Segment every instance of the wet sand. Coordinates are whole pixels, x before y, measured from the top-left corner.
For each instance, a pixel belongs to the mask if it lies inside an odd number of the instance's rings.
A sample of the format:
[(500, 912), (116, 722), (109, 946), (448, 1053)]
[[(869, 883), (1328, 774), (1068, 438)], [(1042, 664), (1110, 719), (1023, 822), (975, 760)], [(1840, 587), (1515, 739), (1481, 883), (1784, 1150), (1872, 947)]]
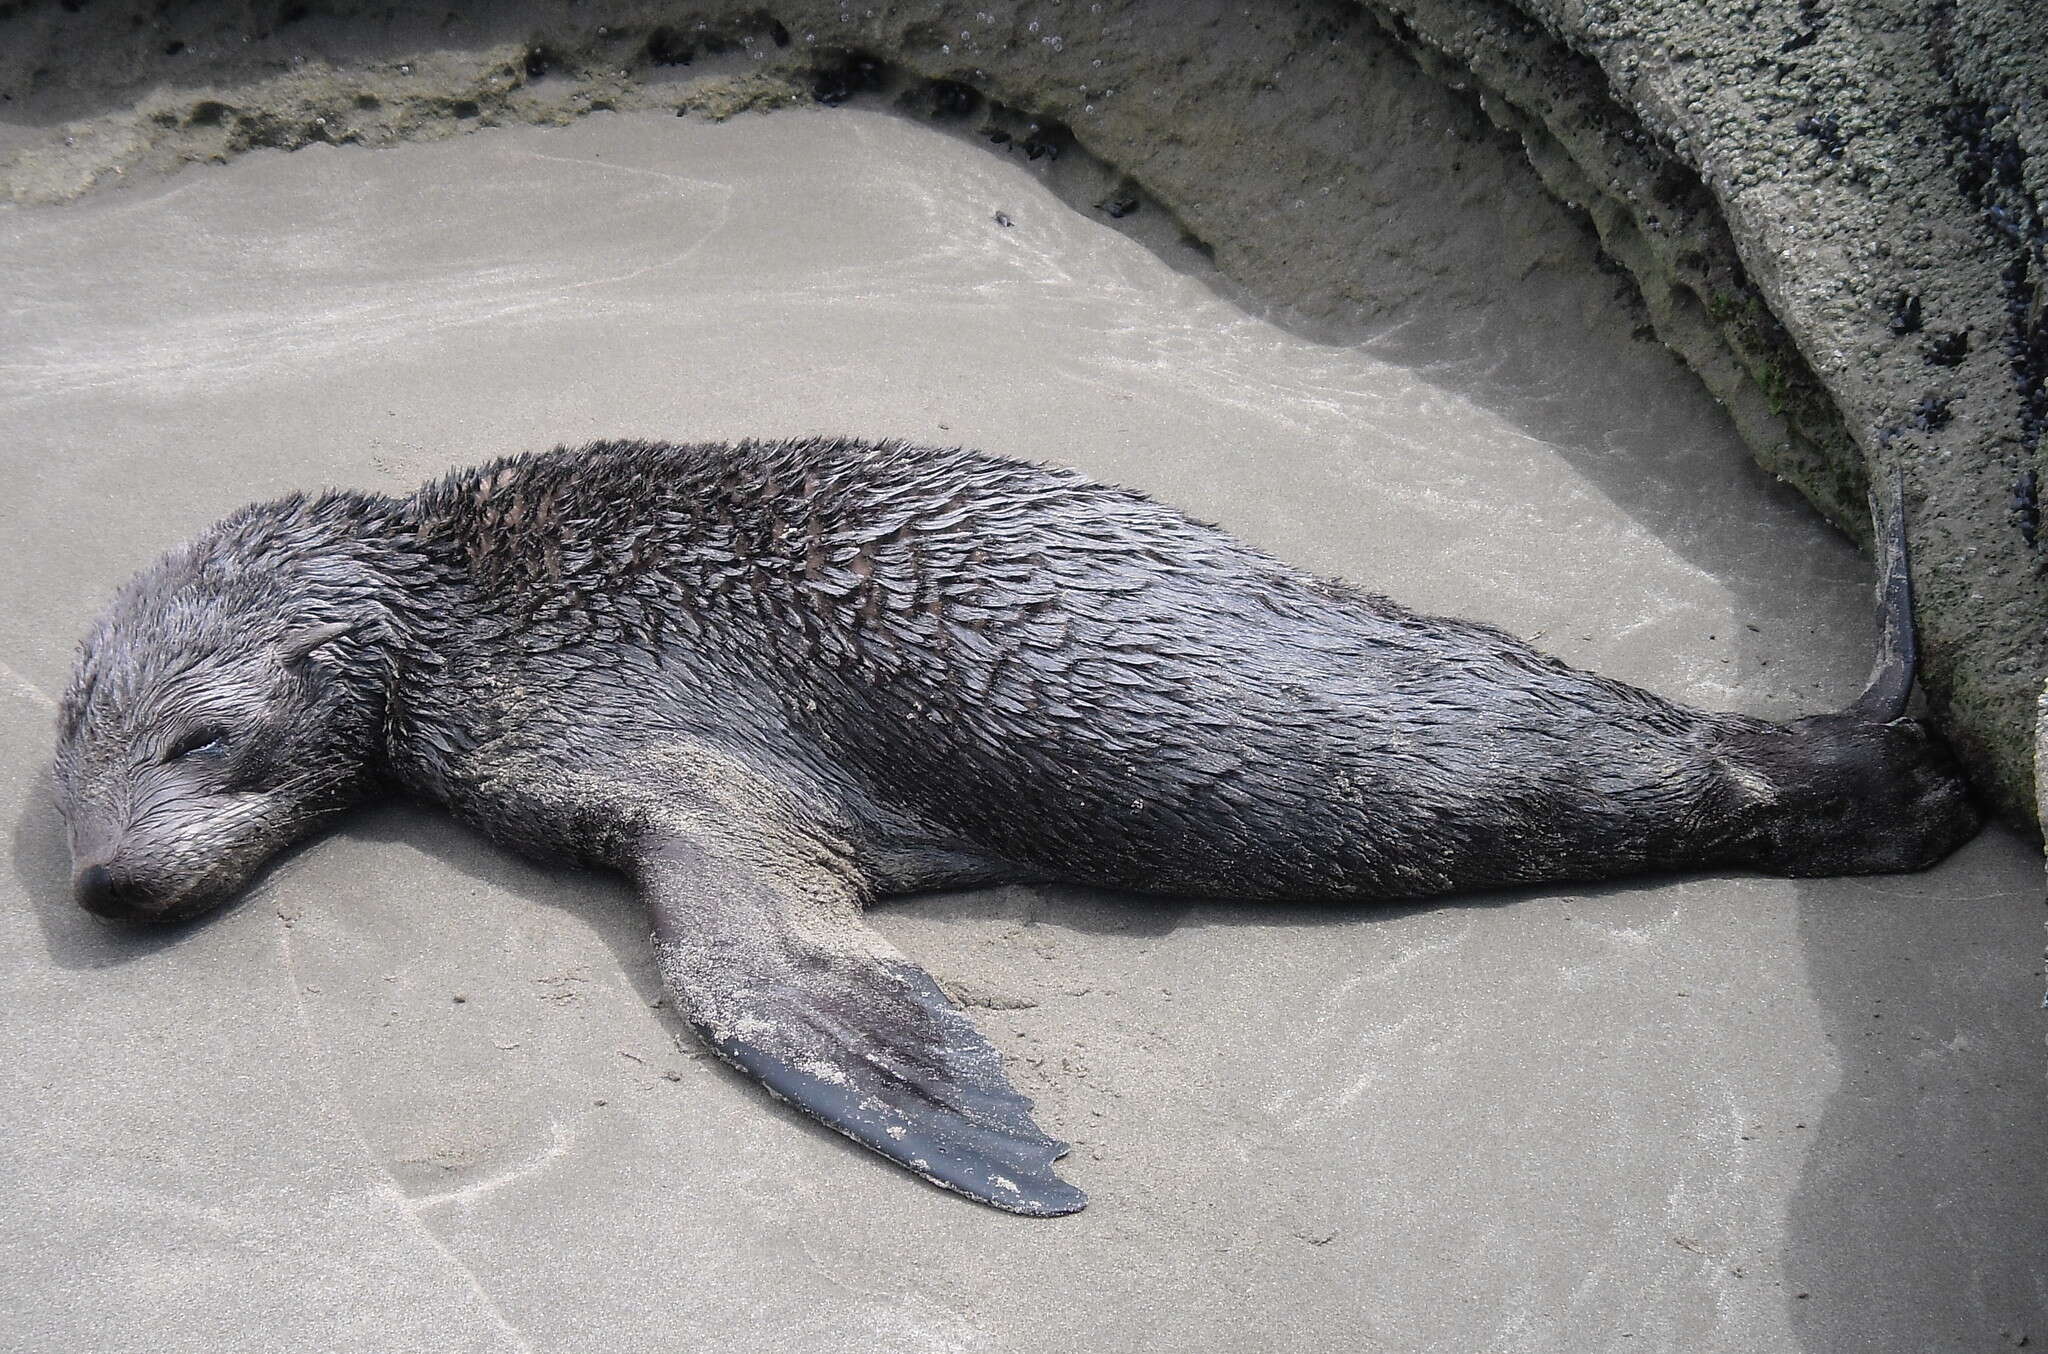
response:
[[(420, 808), (379, 809), (297, 856), (233, 912), (167, 937), (112, 932), (70, 907), (45, 762), (71, 644), (112, 586), (163, 548), (246, 500), (331, 483), (393, 490), (503, 452), (603, 436), (896, 435), (1059, 461), (1148, 491), (1293, 560), (1425, 607), (1500, 622), (1569, 659), (1694, 702), (1780, 717), (1841, 704), (1859, 687), (1871, 642), (1867, 563), (1754, 466), (1725, 419), (1677, 364), (1606, 369), (1589, 349), (1580, 390), (1523, 393), (1543, 440), (1461, 394), (1488, 372), (1413, 370), (1276, 330), (1052, 194), (1022, 165), (878, 113), (808, 110), (718, 125), (640, 114), (374, 151), (269, 152), (68, 207), (0, 212), (0, 419), (9, 484), (0, 522), (14, 567), (0, 583), (0, 743), (14, 831), (5, 1056), (7, 1339), (58, 1348), (788, 1348), (846, 1350), (1661, 1348), (1776, 1350), (1995, 1348), (2048, 1308), (2048, 1269), (2033, 1238), (2044, 1167), (2026, 1142), (2048, 1108), (2040, 1068), (2038, 856), (1996, 829), (1928, 876), (1830, 882), (1704, 877), (1469, 899), (1434, 908), (1246, 908), (1014, 888), (890, 903), (877, 924), (969, 1000), (1094, 1203), (1072, 1220), (1025, 1223), (938, 1193), (783, 1109), (709, 1059), (663, 1010), (638, 910), (613, 881), (530, 869)], [(1555, 351), (1569, 331), (1506, 336)]]

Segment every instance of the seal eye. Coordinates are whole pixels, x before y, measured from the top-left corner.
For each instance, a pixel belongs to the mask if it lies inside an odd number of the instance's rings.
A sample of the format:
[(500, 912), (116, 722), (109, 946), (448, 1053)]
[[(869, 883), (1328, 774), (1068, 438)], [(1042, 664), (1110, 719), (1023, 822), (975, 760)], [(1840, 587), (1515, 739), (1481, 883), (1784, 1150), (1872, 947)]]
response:
[(228, 737), (227, 731), (219, 726), (203, 725), (192, 729), (177, 739), (165, 753), (164, 762), (171, 762), (196, 754), (224, 750)]

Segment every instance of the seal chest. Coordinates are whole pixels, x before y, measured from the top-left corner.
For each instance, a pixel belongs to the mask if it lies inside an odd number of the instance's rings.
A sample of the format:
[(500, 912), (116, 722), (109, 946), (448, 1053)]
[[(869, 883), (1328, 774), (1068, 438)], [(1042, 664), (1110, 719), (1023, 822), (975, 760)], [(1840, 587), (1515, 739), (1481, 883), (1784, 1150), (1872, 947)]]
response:
[(1064, 1146), (1041, 1132), (991, 1047), (927, 976), (860, 919), (866, 902), (890, 892), (970, 883), (1052, 881), (1206, 896), (1355, 899), (1731, 865), (1794, 874), (1921, 868), (1969, 836), (1978, 819), (1947, 754), (1904, 710), (1914, 664), (1900, 494), (1880, 515), (1882, 644), (1870, 691), (1849, 711), (1782, 724), (1696, 710), (1565, 665), (1491, 626), (1416, 614), (1385, 598), (1305, 574), (1147, 498), (1060, 470), (953, 449), (809, 439), (733, 446), (598, 442), (459, 471), (404, 498), (341, 492), (247, 507), (128, 583), (85, 641), (61, 717), (57, 775), (84, 905), (120, 917), (189, 916), (233, 893), (265, 859), (348, 804), (389, 785), (432, 797), (514, 849), (627, 872), (652, 909), (660, 967), (679, 1009), (718, 1054), (822, 1121), (937, 1183), (1018, 1213), (1068, 1213), (1084, 1199), (1051, 1171)]

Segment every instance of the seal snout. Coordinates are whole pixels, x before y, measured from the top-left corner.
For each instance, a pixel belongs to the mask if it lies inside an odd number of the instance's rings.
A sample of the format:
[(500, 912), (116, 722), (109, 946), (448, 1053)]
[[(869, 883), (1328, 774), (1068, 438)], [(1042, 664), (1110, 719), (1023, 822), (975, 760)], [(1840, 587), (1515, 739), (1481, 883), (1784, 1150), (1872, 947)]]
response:
[(74, 892), (79, 905), (98, 916), (127, 921), (160, 919), (165, 909), (155, 905), (149, 891), (110, 870), (104, 863), (93, 863), (78, 869), (74, 879)]

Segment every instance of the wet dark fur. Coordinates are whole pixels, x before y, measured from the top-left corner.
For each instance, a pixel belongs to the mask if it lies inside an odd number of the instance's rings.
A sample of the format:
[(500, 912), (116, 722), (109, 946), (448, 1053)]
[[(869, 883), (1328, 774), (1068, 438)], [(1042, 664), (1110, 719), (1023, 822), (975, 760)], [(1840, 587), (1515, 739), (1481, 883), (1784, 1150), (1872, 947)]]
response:
[[(564, 798), (557, 771), (659, 789), (652, 763), (678, 738), (719, 748), (830, 812), (832, 838), (874, 892), (981, 879), (1055, 879), (1185, 894), (1316, 898), (1409, 897), (1496, 885), (1727, 865), (1803, 875), (1922, 868), (1955, 847), (1978, 822), (1948, 757), (1918, 723), (1828, 715), (1784, 725), (1692, 709), (1562, 664), (1493, 627), (1414, 613), (1348, 585), (1307, 575), (1137, 494), (1057, 470), (962, 451), (810, 440), (725, 447), (606, 442), (460, 471), (406, 499), (340, 492), (246, 508), (130, 585), (86, 643), (64, 709), (59, 771), (81, 865), (109, 871), (107, 910), (149, 914), (217, 901), (270, 852), (383, 779), (445, 801), (501, 840), (530, 852), (618, 866), (636, 814), (632, 795)], [(291, 662), (270, 655), (320, 625), (353, 627)], [(165, 758), (197, 721), (232, 734), (217, 747)], [(218, 832), (184, 799), (209, 799), (247, 817)], [(260, 813), (244, 807), (287, 772), (300, 784)], [(197, 860), (152, 845), (183, 833), (202, 839)]]
[(1882, 655), (1872, 687), (1851, 711), (1782, 725), (1694, 710), (1566, 666), (1487, 626), (1419, 615), (1343, 584), (1308, 576), (1140, 496), (1055, 470), (958, 451), (814, 440), (729, 447), (598, 443), (457, 473), (403, 500), (345, 492), (246, 508), (129, 584), (87, 640), (62, 710), (58, 770), (83, 905), (116, 918), (187, 917), (225, 898), (282, 845), (382, 784), (429, 795), (516, 849), (624, 870), (648, 902), (659, 966), (676, 1009), (720, 1056), (816, 1118), (933, 1182), (1014, 1213), (1054, 1217), (1085, 1205), (994, 1049), (926, 974), (860, 919), (861, 904), (884, 892), (997, 880), (1060, 880), (1184, 894), (1333, 899), (1430, 895), (1465, 888), (1717, 865), (1803, 874), (1919, 868), (1940, 858), (1978, 824), (1948, 756), (1902, 710), (1912, 677), (1910, 601), (1899, 516), (1889, 518)]

